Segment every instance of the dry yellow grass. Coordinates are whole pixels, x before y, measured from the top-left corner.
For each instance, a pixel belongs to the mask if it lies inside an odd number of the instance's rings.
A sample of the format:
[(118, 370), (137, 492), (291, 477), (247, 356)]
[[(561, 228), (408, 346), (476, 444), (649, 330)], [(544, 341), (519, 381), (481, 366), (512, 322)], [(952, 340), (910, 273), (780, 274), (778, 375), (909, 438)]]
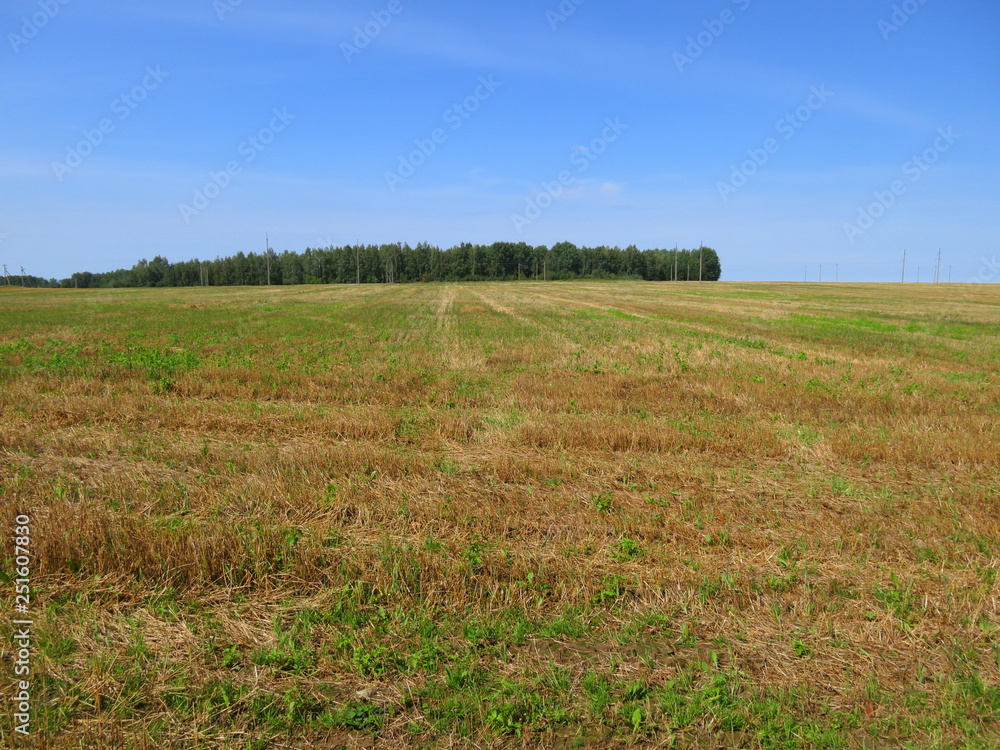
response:
[[(509, 746), (992, 747), (998, 742), (998, 410), (1000, 292), (991, 287), (935, 286), (594, 283), (0, 292), (0, 523), (10, 530), (18, 513), (32, 517), (35, 739), (49, 747), (505, 747)], [(17, 746), (7, 712), (0, 719), (3, 744)], [(11, 611), (14, 584), (4, 582), (0, 602)]]

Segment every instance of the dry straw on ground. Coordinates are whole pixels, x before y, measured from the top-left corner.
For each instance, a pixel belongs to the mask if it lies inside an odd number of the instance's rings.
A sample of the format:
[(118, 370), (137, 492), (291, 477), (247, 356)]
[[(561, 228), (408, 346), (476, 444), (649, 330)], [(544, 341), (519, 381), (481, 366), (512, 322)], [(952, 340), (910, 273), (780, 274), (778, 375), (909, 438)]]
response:
[[(501, 284), (120, 291), (4, 291), (0, 296), (0, 524), (31, 514), (36, 631), (34, 740), (46, 747), (899, 747), (992, 747), (998, 742), (998, 400), (1000, 294), (988, 287), (524, 282)], [(0, 718), (4, 746), (16, 746), (7, 713)], [(0, 598), (11, 609), (13, 585), (3, 582)]]

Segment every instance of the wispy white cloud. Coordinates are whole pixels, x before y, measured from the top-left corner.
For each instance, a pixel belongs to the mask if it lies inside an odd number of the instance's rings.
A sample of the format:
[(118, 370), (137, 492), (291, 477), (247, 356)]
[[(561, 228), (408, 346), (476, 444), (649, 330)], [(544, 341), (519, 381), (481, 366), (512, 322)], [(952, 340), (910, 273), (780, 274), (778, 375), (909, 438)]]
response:
[(927, 114), (894, 104), (884, 96), (806, 69), (794, 70), (780, 66), (723, 59), (707, 60), (673, 79), (672, 87), (705, 99), (718, 99), (730, 97), (736, 100), (774, 101), (777, 110), (782, 106), (788, 107), (798, 103), (816, 86), (825, 86), (834, 93), (829, 104), (830, 109), (843, 112), (868, 122), (914, 129), (926, 129), (939, 126)]

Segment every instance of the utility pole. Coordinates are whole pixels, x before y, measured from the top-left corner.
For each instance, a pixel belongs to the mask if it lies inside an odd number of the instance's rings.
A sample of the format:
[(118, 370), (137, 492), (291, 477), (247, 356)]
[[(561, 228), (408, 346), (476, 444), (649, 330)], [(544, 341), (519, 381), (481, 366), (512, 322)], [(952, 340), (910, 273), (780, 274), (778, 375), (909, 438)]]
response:
[(702, 280), (703, 258), (703, 250), (704, 248), (703, 243), (700, 243), (699, 254), (699, 282), (703, 281)]
[(269, 287), (271, 283), (270, 274), (270, 255), (269, 240), (266, 232), (266, 252), (265, 252), (267, 272), (267, 284)]
[(547, 259), (543, 259), (543, 281), (547, 281)]
[(952, 267), (953, 266), (949, 265), (949, 278), (948, 283), (951, 284), (952, 280)]
[(6, 264), (3, 264), (3, 270), (6, 283), (6, 285), (10, 286), (9, 276)]
[(808, 266), (806, 263), (804, 266), (804, 282), (808, 282), (807, 274), (808, 276)]
[(839, 264), (840, 263), (836, 264), (835, 277), (835, 283), (839, 283)]
[(819, 282), (822, 283), (822, 269), (823, 267), (821, 263), (819, 266)]
[(355, 245), (356, 253), (356, 261), (357, 277), (356, 284), (360, 286), (360, 249), (359, 240), (356, 240), (356, 247)]
[(679, 245), (675, 244), (674, 258), (673, 281), (676, 282), (677, 280), (677, 272)]
[(941, 248), (939, 248), (936, 271), (935, 272), (935, 283), (939, 283), (940, 279), (941, 254)]
[(905, 278), (906, 256), (906, 251), (904, 248), (904, 253), (903, 258), (901, 283), (905, 283)]
[(918, 266), (917, 271), (917, 282), (919, 285), (920, 281), (920, 270), (921, 270), (920, 266)]
[(24, 279), (25, 273), (24, 267), (22, 266), (20, 267), (21, 275), (21, 287), (25, 287)]

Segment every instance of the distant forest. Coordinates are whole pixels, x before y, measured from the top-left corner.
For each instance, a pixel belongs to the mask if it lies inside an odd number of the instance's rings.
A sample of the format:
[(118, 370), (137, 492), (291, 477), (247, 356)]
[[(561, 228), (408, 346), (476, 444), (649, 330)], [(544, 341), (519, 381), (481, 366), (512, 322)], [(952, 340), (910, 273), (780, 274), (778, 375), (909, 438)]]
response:
[[(579, 247), (566, 241), (550, 247), (500, 241), (491, 245), (463, 244), (444, 250), (425, 243), (412, 247), (406, 244), (363, 245), (323, 248), (294, 252), (241, 253), (209, 261), (194, 260), (172, 263), (160, 256), (138, 262), (134, 267), (103, 273), (79, 272), (60, 282), (29, 277), (31, 285), (90, 288), (141, 287), (234, 286), (352, 283), (397, 283), (447, 281), (626, 279), (657, 281), (718, 281), (722, 275), (718, 253), (708, 246), (689, 250), (592, 247)], [(10, 283), (17, 283), (19, 277), (12, 275)]]

